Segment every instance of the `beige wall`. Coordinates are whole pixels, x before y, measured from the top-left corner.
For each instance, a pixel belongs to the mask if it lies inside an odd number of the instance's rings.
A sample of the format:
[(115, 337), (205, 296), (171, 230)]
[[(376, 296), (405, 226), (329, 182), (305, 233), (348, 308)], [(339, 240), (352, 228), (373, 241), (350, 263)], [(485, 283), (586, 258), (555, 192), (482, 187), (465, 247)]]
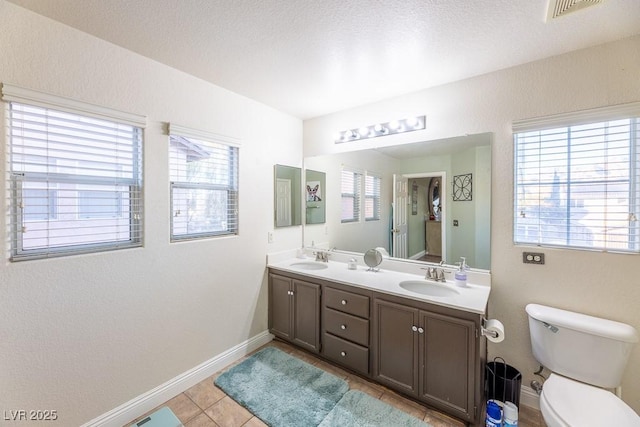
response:
[[(148, 116), (144, 145), (144, 180), (145, 248), (48, 260), (9, 263), (6, 258), (0, 262), (0, 410), (57, 410), (60, 420), (43, 424), (68, 427), (80, 425), (156, 387), (267, 329), (265, 253), (300, 246), (301, 227), (273, 230), (273, 164), (302, 165), (302, 121), (265, 106), (0, 0), (0, 81)], [(240, 236), (169, 244), (168, 138), (162, 133), (165, 121), (240, 138)], [(4, 215), (0, 215), (0, 240), (8, 241)], [(6, 150), (0, 149), (1, 171), (5, 171)], [(274, 231), (274, 244), (267, 244), (267, 231)], [(6, 195), (5, 179), (1, 179), (0, 191)], [(3, 196), (2, 211), (7, 212), (6, 200)]]
[[(489, 306), (490, 315), (503, 321), (506, 328), (506, 340), (500, 344), (489, 344), (489, 357), (502, 356), (524, 374), (524, 384), (529, 384), (537, 365), (532, 356), (524, 307), (527, 303), (535, 302), (609, 318), (628, 323), (640, 330), (640, 285), (640, 256), (544, 248), (547, 263), (543, 266), (523, 265), (521, 252), (532, 248), (514, 246), (512, 242), (513, 158), (511, 124), (514, 120), (636, 101), (640, 101), (640, 36), (632, 38), (532, 63), (310, 120), (304, 122), (304, 154), (309, 156), (374, 146), (390, 145), (486, 132), (494, 132), (492, 152), (492, 189), (491, 266), (493, 282)], [(427, 114), (427, 130), (348, 144), (334, 145), (332, 137), (337, 131), (419, 114)], [(623, 383), (624, 400), (640, 413), (640, 346), (636, 346), (632, 354)]]

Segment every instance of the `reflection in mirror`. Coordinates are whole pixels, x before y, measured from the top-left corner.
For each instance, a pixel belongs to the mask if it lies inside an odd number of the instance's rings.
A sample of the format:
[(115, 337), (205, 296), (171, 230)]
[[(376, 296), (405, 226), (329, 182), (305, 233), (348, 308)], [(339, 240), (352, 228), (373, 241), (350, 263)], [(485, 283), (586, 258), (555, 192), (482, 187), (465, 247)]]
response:
[(301, 225), (301, 168), (279, 165), (275, 165), (274, 172), (275, 179), (274, 184), (275, 227), (284, 227), (296, 225)]
[(305, 208), (306, 212), (305, 219), (305, 224), (321, 224), (325, 223), (326, 206), (325, 195), (326, 182), (325, 173), (307, 169), (305, 172), (305, 189), (306, 199)]
[[(334, 247), (338, 250), (363, 253), (370, 248), (382, 247), (394, 255), (394, 214), (404, 210), (407, 215), (407, 252), (404, 258), (432, 262), (439, 259), (452, 266), (464, 256), (471, 268), (490, 270), (491, 147), (492, 133), (484, 133), (452, 138), (305, 158), (305, 168), (324, 170), (326, 174), (326, 224), (321, 226), (310, 224), (304, 227), (304, 244), (309, 247), (313, 244)], [(340, 176), (343, 168), (376, 174), (381, 177), (381, 214), (379, 220), (365, 222), (364, 217), (358, 222), (341, 223), (341, 207)], [(473, 181), (473, 195), (469, 200), (453, 201), (453, 177), (471, 174)], [(394, 175), (407, 183), (403, 209), (394, 209)], [(412, 197), (413, 182), (417, 185), (415, 212)], [(438, 246), (438, 230), (441, 241)], [(435, 255), (431, 260), (427, 255)]]

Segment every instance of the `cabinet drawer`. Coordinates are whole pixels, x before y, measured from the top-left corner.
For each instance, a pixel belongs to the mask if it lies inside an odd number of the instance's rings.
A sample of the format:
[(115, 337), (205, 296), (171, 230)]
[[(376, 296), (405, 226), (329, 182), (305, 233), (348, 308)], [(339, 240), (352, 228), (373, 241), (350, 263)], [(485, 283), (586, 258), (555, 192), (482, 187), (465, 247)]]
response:
[(365, 374), (369, 374), (369, 349), (334, 336), (330, 334), (325, 333), (323, 337), (324, 341), (323, 352), (325, 356), (348, 368)]
[(363, 346), (368, 347), (369, 343), (369, 321), (355, 316), (337, 311), (329, 308), (324, 308), (324, 323), (326, 332), (345, 339), (354, 342)]
[(327, 307), (368, 319), (369, 317), (369, 297), (355, 294), (327, 287), (325, 290), (324, 299), (324, 305)]

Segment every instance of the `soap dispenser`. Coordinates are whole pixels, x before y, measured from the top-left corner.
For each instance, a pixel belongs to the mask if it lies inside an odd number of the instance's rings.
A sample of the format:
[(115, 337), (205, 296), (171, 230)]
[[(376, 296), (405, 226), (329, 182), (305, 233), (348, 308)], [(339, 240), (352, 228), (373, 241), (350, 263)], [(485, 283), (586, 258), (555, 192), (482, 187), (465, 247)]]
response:
[(465, 257), (461, 257), (461, 261), (458, 263), (459, 267), (454, 276), (455, 278), (455, 284), (460, 287), (466, 287), (467, 285), (467, 274), (466, 269), (467, 271), (466, 261)]

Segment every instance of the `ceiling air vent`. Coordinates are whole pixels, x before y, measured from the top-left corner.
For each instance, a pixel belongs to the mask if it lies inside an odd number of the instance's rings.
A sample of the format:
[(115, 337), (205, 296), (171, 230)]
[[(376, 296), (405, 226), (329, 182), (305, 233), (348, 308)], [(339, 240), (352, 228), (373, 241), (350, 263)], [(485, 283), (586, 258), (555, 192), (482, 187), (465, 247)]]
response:
[(596, 5), (601, 3), (605, 0), (549, 0), (548, 3), (547, 17), (547, 21), (576, 11), (587, 7)]

